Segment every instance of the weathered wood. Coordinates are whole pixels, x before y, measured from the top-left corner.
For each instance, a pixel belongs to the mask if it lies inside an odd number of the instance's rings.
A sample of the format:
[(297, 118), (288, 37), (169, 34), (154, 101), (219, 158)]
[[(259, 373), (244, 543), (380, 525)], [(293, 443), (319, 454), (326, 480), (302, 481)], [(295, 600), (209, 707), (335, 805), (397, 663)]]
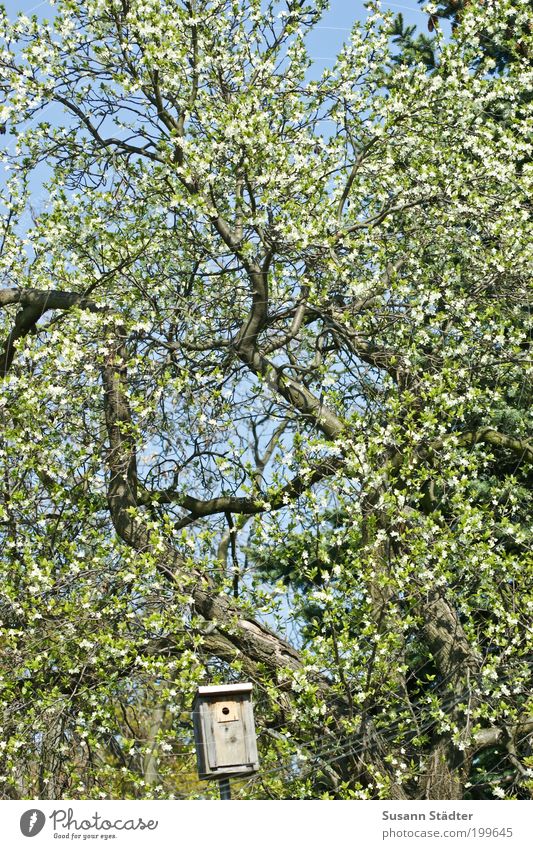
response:
[(203, 779), (220, 778), (233, 775), (245, 775), (258, 771), (258, 759), (251, 696), (252, 684), (243, 685), (227, 685), (219, 687), (200, 687), (196, 695), (193, 706), (193, 717), (199, 777)]
[[(233, 702), (229, 708), (225, 702), (223, 707), (215, 703), (210, 705), (211, 711), (213, 734), (217, 760), (217, 767), (232, 767), (247, 764), (247, 755), (245, 741), (244, 726), (241, 716), (241, 702)], [(229, 720), (222, 712), (223, 709), (230, 711), (234, 718)]]

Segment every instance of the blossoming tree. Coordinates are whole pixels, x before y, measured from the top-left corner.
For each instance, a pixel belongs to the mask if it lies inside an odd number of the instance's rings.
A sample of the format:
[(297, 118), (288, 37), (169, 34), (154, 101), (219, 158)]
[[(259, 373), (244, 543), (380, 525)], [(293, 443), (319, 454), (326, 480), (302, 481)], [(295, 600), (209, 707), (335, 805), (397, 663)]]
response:
[(531, 555), (531, 296), (527, 240), (531, 209), (531, 69), (520, 52), (501, 75), (477, 38), (481, 29), (506, 51), (510, 18), (528, 32), (527, 0), (489, 0), (474, 10), (467, 6), (450, 42), (434, 27), (435, 68), (395, 56), (391, 16), (370, 5), (365, 23), (357, 22), (333, 65), (316, 79), (304, 41), (324, 10), (323, 2), (262, 3), (250, 0), (57, 0), (51, 22), (1, 16), (5, 185), (2, 196), (0, 507), (1, 565), (0, 773), (3, 796), (160, 798), (208, 793), (195, 782), (189, 709), (198, 682), (253, 680), (262, 764), (260, 775), (236, 788), (244, 798), (527, 798), (531, 785), (533, 574)]

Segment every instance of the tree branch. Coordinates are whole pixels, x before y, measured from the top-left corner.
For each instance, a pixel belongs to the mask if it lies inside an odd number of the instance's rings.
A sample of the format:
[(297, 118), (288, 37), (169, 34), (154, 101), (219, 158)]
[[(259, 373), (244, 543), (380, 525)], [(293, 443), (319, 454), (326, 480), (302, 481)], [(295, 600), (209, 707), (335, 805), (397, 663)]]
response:
[(152, 503), (165, 504), (176, 504), (190, 511), (190, 515), (177, 525), (183, 527), (198, 519), (206, 516), (230, 512), (249, 516), (280, 509), (301, 495), (314, 484), (344, 468), (345, 464), (345, 457), (333, 457), (319, 464), (305, 473), (296, 476), (280, 490), (274, 494), (265, 494), (255, 498), (249, 498), (230, 496), (222, 496), (213, 499), (203, 500), (179, 493), (171, 489), (159, 491), (140, 490), (138, 504), (148, 504)]
[(95, 304), (80, 293), (70, 293), (55, 291), (44, 291), (32, 289), (8, 289), (0, 291), (0, 308), (13, 304), (20, 304), (23, 308), (16, 314), (14, 326), (12, 330), (5, 341), (0, 359), (0, 375), (6, 375), (13, 361), (17, 341), (26, 336), (33, 330), (41, 316), (48, 310), (59, 309), (64, 310), (76, 306), (95, 312), (99, 309)]

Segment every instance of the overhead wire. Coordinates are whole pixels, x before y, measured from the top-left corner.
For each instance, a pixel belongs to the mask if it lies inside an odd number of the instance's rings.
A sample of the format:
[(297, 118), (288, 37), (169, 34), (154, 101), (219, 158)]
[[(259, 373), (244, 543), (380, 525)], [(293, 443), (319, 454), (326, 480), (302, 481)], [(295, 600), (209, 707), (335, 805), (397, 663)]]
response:
[[(320, 769), (320, 762), (330, 765), (348, 757), (368, 751), (369, 747), (367, 742), (356, 746), (348, 742), (340, 747), (332, 749), (324, 749), (316, 755), (312, 752), (306, 760), (312, 761), (314, 754), (317, 761), (317, 768)], [(291, 762), (282, 765), (260, 773), (247, 781), (246, 785), (241, 792), (245, 791), (247, 787), (260, 780), (264, 776), (272, 776), (294, 768), (293, 762), (297, 757), (297, 753), (290, 756)], [(418, 730), (418, 734), (424, 734), (440, 722), (443, 718), (434, 718), (425, 722)], [(465, 691), (447, 705), (448, 710), (458, 705), (464, 699)], [(396, 734), (378, 732), (380, 740), (391, 742)], [(533, 731), (529, 731), (520, 738), (519, 743), (532, 735)], [(504, 756), (498, 764), (499, 765), (506, 760), (508, 756)], [(298, 780), (297, 774), (294, 780)]]
[[(310, 749), (308, 760), (312, 761), (316, 756), (318, 769), (321, 761), (329, 765), (349, 756), (367, 751), (369, 747), (367, 743), (363, 743), (358, 745), (353, 745), (351, 741), (348, 741), (339, 747), (331, 748), (325, 745), (322, 750), (317, 753)], [(263, 770), (255, 777), (250, 779), (250, 783), (260, 779), (266, 775), (274, 775), (291, 768), (291, 764), (285, 763), (283, 765), (267, 770)], [(394, 729), (394, 734), (389, 728), (389, 732), (378, 732), (380, 740), (391, 742), (402, 720), (398, 720)], [(424, 733), (440, 721), (442, 721), (441, 718), (434, 718), (418, 728), (418, 733)], [(461, 692), (461, 695), (448, 705), (448, 708), (452, 708), (461, 702), (465, 694)], [(290, 756), (292, 762), (299, 756), (295, 753)], [(328, 757), (331, 753), (332, 757)]]

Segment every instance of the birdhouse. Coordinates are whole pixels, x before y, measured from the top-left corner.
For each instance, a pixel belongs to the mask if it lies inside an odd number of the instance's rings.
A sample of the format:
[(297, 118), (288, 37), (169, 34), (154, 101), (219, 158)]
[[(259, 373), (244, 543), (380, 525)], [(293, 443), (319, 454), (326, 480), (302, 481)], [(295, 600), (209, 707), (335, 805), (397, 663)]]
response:
[(193, 719), (199, 779), (218, 779), (251, 774), (259, 768), (251, 693), (252, 683), (241, 684), (199, 687), (193, 703)]

